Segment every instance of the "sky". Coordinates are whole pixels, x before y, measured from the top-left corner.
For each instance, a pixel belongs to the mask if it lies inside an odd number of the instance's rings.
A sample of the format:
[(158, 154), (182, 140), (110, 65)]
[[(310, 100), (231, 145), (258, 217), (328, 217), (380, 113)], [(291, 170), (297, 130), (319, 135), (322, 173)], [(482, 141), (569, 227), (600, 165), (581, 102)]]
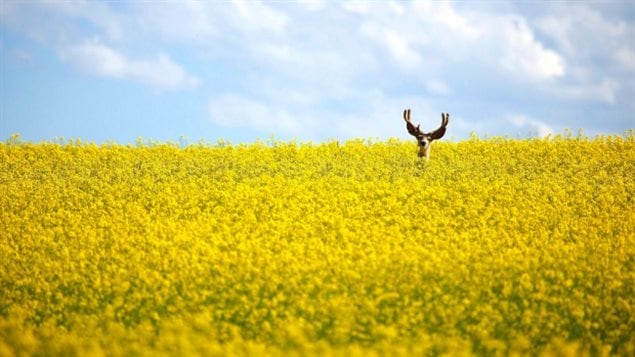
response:
[(442, 112), (451, 113), (445, 140), (460, 141), (474, 133), (480, 136), (539, 137), (581, 130), (586, 136), (622, 134), (635, 126), (635, 0), (579, 1), (334, 1), (320, 0), (288, 1), (130, 1), (0, 0), (1, 61), (0, 96), (0, 142), (18, 133), (23, 141), (53, 141), (61, 138), (100, 143), (134, 143), (138, 140), (240, 143), (274, 139), (316, 143), (330, 140), (408, 138), (402, 114), (405, 108), (412, 108), (412, 121), (428, 132), (440, 126)]

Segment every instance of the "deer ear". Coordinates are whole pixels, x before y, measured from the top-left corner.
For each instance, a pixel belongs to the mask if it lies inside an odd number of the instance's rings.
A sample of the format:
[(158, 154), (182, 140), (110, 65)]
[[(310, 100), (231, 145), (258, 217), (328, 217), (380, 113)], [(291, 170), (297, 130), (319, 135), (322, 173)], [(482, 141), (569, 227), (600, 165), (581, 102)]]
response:
[(418, 132), (418, 128), (414, 128), (416, 127), (409, 121), (407, 121), (407, 129), (408, 133), (414, 136), (416, 136)]
[(434, 131), (428, 134), (432, 140), (437, 140), (443, 137), (446, 131), (446, 127), (448, 123), (449, 118), (449, 114), (445, 113), (442, 113), (442, 122), (440, 127)]

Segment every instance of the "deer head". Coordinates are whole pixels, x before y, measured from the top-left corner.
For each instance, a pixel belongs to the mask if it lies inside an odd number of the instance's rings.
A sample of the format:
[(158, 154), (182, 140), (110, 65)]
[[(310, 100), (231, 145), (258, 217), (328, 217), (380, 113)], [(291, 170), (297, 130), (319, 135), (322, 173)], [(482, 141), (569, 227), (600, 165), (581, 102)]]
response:
[(441, 126), (437, 129), (429, 133), (425, 133), (420, 130), (420, 125), (415, 126), (410, 120), (410, 109), (406, 109), (404, 112), (404, 119), (407, 124), (407, 128), (408, 132), (416, 138), (418, 143), (419, 149), (418, 156), (428, 159), (430, 151), (430, 147), (433, 141), (442, 138), (446, 131), (447, 126), (449, 121), (449, 113), (441, 113), (442, 121)]

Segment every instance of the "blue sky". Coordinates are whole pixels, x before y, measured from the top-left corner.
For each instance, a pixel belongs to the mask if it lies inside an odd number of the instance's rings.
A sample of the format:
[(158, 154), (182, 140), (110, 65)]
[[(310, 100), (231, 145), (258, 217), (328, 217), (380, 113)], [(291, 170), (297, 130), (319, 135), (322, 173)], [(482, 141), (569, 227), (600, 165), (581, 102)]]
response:
[(248, 1), (33, 1), (1, 0), (0, 31), (1, 69), (0, 140), (18, 132), (27, 141), (80, 138), (84, 141), (133, 143), (140, 137), (148, 140), (177, 141), (184, 136), (189, 142), (226, 140), (236, 143), (274, 137), (280, 140), (315, 141), (356, 138), (386, 139), (391, 137), (408, 138), (402, 116), (403, 108), (412, 108), (412, 120), (430, 131), (440, 125), (440, 112), (451, 113), (447, 139), (460, 141), (474, 132), (480, 135), (539, 136), (582, 129), (586, 135), (619, 134), (635, 126), (635, 1), (455, 1), (293, 1), (274, 2)]

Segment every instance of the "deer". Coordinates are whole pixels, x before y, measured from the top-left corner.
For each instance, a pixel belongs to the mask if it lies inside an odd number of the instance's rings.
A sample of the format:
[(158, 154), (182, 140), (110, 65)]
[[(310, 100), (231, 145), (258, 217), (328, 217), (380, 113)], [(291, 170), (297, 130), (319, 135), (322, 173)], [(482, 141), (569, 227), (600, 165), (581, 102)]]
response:
[(420, 125), (415, 126), (410, 119), (410, 109), (404, 109), (404, 119), (406, 122), (408, 132), (417, 139), (419, 149), (418, 156), (427, 160), (430, 156), (430, 148), (433, 141), (440, 139), (444, 136), (449, 120), (449, 113), (441, 113), (442, 121), (441, 126), (435, 130), (429, 133), (425, 133), (420, 130)]

